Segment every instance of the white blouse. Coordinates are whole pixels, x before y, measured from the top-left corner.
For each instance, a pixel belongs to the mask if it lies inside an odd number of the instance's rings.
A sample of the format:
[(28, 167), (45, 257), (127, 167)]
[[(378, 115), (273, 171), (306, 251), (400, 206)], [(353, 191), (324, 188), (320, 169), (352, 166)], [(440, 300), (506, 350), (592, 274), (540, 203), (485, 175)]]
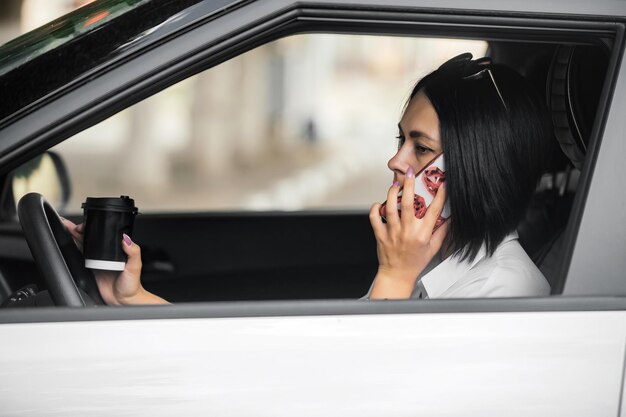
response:
[(461, 262), (458, 257), (449, 257), (442, 261), (434, 259), (425, 270), (417, 281), (411, 298), (474, 298), (497, 297), (527, 297), (546, 296), (550, 294), (550, 286), (541, 272), (528, 256), (519, 243), (517, 232), (512, 232), (498, 246), (492, 256), (487, 257), (484, 245), (472, 262), (465, 261)]

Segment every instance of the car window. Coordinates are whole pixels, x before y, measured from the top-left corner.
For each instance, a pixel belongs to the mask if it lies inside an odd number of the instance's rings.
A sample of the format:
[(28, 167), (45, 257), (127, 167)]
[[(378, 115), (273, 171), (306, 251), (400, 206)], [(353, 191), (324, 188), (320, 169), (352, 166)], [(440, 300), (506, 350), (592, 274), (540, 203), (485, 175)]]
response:
[(416, 81), (451, 56), (468, 51), (477, 56), (485, 55), (487, 42), (449, 39), (325, 34), (307, 34), (287, 37), (261, 46), (172, 86), (61, 143), (53, 149), (66, 164), (73, 194), (66, 211), (76, 213), (87, 196), (110, 196), (131, 195), (143, 212), (217, 210), (368, 209), (373, 202), (383, 200), (391, 178), (387, 163), (397, 147), (397, 125), (408, 94)]
[[(550, 285), (559, 293), (567, 271), (587, 188), (576, 194), (575, 219), (564, 233), (583, 161), (588, 166), (580, 181), (588, 185), (594, 161), (584, 151), (589, 143), (592, 156), (600, 140), (595, 113), (599, 98), (606, 111), (610, 89), (602, 88), (605, 66), (588, 77), (575, 72), (563, 82), (561, 67), (576, 68), (571, 59), (582, 46), (602, 47), (595, 33), (588, 35), (565, 21), (566, 33), (561, 39), (561, 26), (539, 29), (514, 15), (493, 26), (478, 29), (464, 24), (466, 16), (429, 15), (444, 26), (431, 30), (420, 20), (390, 29), (393, 16), (383, 11), (384, 26), (364, 25), (347, 29), (368, 33), (405, 33), (403, 37), (306, 34), (288, 37), (240, 54), (263, 39), (270, 39), (280, 33), (309, 30), (307, 25), (264, 33), (263, 38), (246, 32), (240, 45), (221, 43), (220, 33), (233, 33), (230, 20), (214, 33), (177, 31), (173, 37), (155, 36), (154, 47), (109, 63), (96, 74), (87, 74), (72, 85), (18, 120), (21, 134), (51, 103), (62, 109), (65, 125), (23, 148), (7, 170), (50, 144), (64, 141), (52, 149), (57, 157), (48, 161), (63, 161), (73, 196), (62, 213), (78, 214), (87, 196), (132, 196), (143, 213), (199, 211), (358, 209), (354, 214), (293, 216), (277, 214), (249, 215), (143, 216), (136, 238), (145, 247), (145, 275), (150, 284), (184, 282), (174, 301), (208, 300), (201, 291), (191, 299), (186, 293), (197, 291), (198, 283), (214, 291), (214, 282), (232, 286), (237, 297), (221, 292), (220, 300), (297, 298), (358, 297), (365, 293), (375, 259), (373, 240), (364, 211), (375, 201), (383, 200), (392, 178), (386, 164), (396, 147), (396, 126), (411, 87), (421, 77), (452, 56), (469, 50), (476, 58), (487, 54), (519, 71), (546, 94), (553, 118), (575, 127), (578, 137), (558, 137), (561, 144), (574, 141), (584, 152), (553, 162), (554, 173), (544, 178), (536, 207), (529, 230), (542, 232), (538, 237), (519, 227), (520, 241), (540, 270), (550, 260), (557, 260), (555, 286), (546, 272)], [(68, 198), (64, 190), (48, 191), (48, 174), (30, 175), (51, 166), (43, 158), (13, 172), (15, 199), (37, 187), (51, 200)], [(315, 294), (298, 288), (298, 293), (262, 291), (286, 288), (296, 277), (319, 288), (335, 288), (348, 277), (364, 277), (346, 292)], [(66, 140), (68, 134), (168, 85), (167, 89)], [(593, 101), (584, 95), (564, 96), (558, 86), (590, 86), (590, 79), (599, 81), (589, 89), (598, 93)], [(490, 41), (447, 40), (406, 35), (480, 36)], [(582, 104), (582, 119), (560, 112), (565, 104)], [(176, 84), (170, 84), (231, 55), (233, 59)], [(355, 9), (344, 11), (350, 20), (371, 13)], [(228, 256), (234, 247), (246, 254), (245, 262)], [(557, 224), (545, 213), (556, 200), (556, 210)], [(311, 30), (335, 30), (329, 20)], [(171, 56), (161, 53), (174, 44), (182, 48)], [(478, 15), (469, 20), (483, 25), (491, 20)], [(549, 253), (565, 241), (565, 253)], [(583, 53), (581, 62), (600, 62)], [(219, 23), (194, 26), (213, 30)], [(33, 123), (41, 132), (50, 125)], [(266, 284), (267, 275), (279, 285)], [(497, 82), (492, 78), (494, 89), (499, 94)], [(88, 107), (100, 99), (103, 105)], [(325, 285), (312, 280), (325, 278)]]

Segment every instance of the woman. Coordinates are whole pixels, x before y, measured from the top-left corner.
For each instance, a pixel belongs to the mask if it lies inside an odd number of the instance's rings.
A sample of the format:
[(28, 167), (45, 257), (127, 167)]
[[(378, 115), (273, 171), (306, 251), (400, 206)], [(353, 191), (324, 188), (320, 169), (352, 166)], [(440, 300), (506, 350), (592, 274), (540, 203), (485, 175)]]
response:
[[(419, 82), (413, 90), (399, 125), (399, 150), (387, 165), (394, 173), (394, 182), (388, 193), (386, 206), (387, 222), (383, 223), (379, 214), (381, 204), (374, 204), (370, 212), (370, 220), (376, 237), (379, 262), (378, 272), (369, 294), (370, 299), (388, 298), (497, 297), (534, 296), (549, 295), (549, 284), (518, 243), (515, 230), (538, 183), (549, 148), (551, 129), (544, 105), (524, 78), (509, 68), (492, 64), (488, 57), (472, 61), (472, 54), (463, 54), (451, 59)], [(423, 219), (413, 217), (413, 193), (414, 175), (442, 151), (446, 162), (446, 186), (441, 187)], [(443, 207), (446, 192), (448, 196), (451, 219), (433, 233), (435, 222)], [(395, 207), (401, 186), (403, 211), (399, 217)]]
[[(444, 297), (503, 297), (548, 295), (550, 289), (545, 279), (518, 243), (515, 231), (541, 175), (551, 131), (544, 105), (520, 75), (508, 68), (492, 64), (488, 57), (476, 60), (468, 53), (455, 57), (424, 78), (414, 87), (399, 125), (398, 151), (388, 164), (395, 176), (387, 195), (385, 223), (380, 217), (381, 204), (373, 204), (369, 217), (377, 242), (379, 269), (368, 295), (369, 299), (435, 298)], [(140, 281), (141, 264), (140, 248), (124, 235), (122, 245), (128, 257), (126, 268), (121, 274), (98, 272), (95, 279), (107, 304), (158, 304), (167, 302), (142, 288)], [(418, 220), (413, 214), (413, 189), (415, 174), (437, 155), (443, 152), (446, 162), (446, 185), (440, 187), (424, 218)], [(435, 231), (435, 223), (444, 206), (447, 194), (451, 213), (450, 219)], [(82, 228), (66, 221), (67, 227), (76, 239), (82, 239)], [(403, 210), (398, 214), (396, 204), (400, 189)]]

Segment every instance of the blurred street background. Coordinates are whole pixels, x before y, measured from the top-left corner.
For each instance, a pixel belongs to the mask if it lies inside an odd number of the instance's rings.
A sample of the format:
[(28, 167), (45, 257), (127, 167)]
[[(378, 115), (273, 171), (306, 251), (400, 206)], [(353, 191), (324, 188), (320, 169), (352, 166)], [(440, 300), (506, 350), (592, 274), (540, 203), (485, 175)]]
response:
[[(393, 177), (385, 165), (396, 149), (397, 124), (409, 92), (418, 79), (452, 56), (468, 51), (477, 56), (484, 55), (486, 45), (479, 41), (328, 34), (301, 34), (271, 42), (180, 82), (92, 127), (55, 147), (67, 165), (72, 183), (72, 196), (67, 212), (78, 212), (86, 196), (118, 196), (124, 194), (133, 197), (142, 212), (248, 210), (368, 209), (373, 202), (383, 200)], [(67, 0), (3, 0), (0, 9), (0, 44), (73, 10), (88, 2)]]

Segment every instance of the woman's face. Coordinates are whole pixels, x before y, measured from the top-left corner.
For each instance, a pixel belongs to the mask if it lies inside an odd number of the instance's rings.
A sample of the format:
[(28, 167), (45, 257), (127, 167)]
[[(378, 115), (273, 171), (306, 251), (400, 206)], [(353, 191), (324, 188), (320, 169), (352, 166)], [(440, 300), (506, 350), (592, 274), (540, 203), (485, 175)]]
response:
[(437, 155), (442, 152), (442, 147), (439, 130), (439, 121), (436, 111), (425, 94), (420, 91), (410, 101), (399, 124), (398, 151), (388, 162), (388, 167), (394, 172), (394, 180), (403, 183), (405, 174), (410, 166), (416, 174), (422, 169)]

